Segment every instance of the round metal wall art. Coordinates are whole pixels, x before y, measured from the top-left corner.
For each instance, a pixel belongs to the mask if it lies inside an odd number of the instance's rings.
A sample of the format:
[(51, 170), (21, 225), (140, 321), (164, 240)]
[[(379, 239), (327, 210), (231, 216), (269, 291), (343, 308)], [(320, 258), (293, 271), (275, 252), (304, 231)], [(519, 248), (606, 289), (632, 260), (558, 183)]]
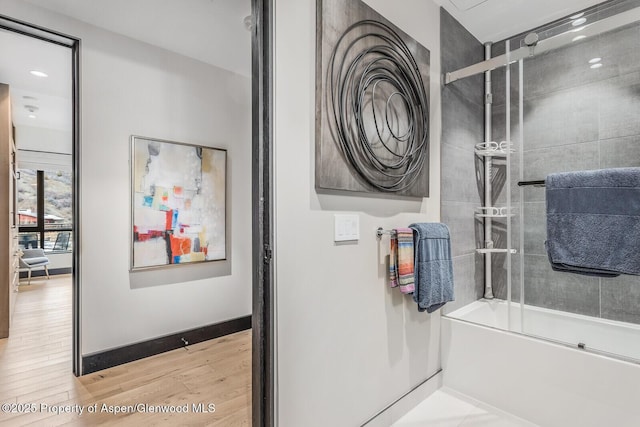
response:
[(394, 30), (383, 23), (371, 20), (363, 20), (353, 24), (340, 36), (332, 52), (327, 68), (327, 104), (331, 132), (345, 159), (361, 179), (381, 192), (400, 192), (411, 187), (419, 177), (428, 154), (429, 128), (429, 104), (421, 72), (408, 46)]

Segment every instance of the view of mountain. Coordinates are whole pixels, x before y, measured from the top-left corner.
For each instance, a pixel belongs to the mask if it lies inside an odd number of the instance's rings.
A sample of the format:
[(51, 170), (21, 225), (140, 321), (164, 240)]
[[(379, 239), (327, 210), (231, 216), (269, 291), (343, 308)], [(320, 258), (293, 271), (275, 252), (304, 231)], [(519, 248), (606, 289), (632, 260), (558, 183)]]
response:
[[(72, 221), (72, 177), (70, 172), (55, 171), (45, 171), (44, 178), (45, 215), (52, 215), (63, 219), (62, 223), (71, 225)], [(37, 172), (34, 170), (24, 169), (20, 169), (20, 178), (18, 181), (18, 208), (20, 212), (29, 211), (35, 214), (37, 211)]]

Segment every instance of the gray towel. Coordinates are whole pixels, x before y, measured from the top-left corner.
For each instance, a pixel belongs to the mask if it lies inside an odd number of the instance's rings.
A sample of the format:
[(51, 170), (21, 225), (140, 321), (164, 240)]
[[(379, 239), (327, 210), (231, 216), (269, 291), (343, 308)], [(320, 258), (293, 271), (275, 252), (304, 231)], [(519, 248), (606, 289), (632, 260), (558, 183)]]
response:
[(453, 275), (449, 229), (445, 224), (437, 223), (416, 223), (409, 226), (414, 232), (415, 285), (414, 300), (418, 305), (418, 310), (431, 313), (440, 308), (446, 303), (454, 300)]
[(546, 178), (547, 228), (547, 240), (545, 244), (552, 267), (555, 271), (565, 271), (580, 274), (607, 277), (614, 277), (620, 274), (640, 275), (640, 168), (609, 169), (552, 174)]

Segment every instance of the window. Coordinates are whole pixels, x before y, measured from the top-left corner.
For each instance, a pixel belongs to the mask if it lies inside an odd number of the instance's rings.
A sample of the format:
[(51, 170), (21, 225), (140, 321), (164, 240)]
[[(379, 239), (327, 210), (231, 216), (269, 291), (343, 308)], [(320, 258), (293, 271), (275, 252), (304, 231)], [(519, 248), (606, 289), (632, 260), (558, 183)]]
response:
[(37, 227), (37, 171), (28, 169), (19, 169), (19, 180), (17, 181), (18, 195), (18, 223), (20, 227)]
[(39, 171), (27, 169), (20, 169), (18, 184), (19, 246), (24, 249), (35, 248), (42, 248), (47, 252), (67, 252), (72, 250), (72, 176), (70, 172), (58, 171)]
[(47, 230), (71, 229), (72, 225), (72, 196), (71, 192), (72, 184), (71, 172), (61, 172), (63, 171), (54, 172), (44, 171), (44, 223)]

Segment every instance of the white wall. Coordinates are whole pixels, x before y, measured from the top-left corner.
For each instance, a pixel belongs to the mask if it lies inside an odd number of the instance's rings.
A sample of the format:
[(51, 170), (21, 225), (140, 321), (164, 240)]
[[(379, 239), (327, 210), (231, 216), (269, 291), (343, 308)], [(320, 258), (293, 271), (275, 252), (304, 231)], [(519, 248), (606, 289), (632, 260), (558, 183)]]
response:
[[(19, 149), (34, 151), (39, 151), (55, 153), (64, 153), (71, 154), (73, 145), (72, 132), (66, 131), (28, 126), (16, 126), (16, 141), (19, 145)], [(71, 115), (71, 109), (68, 114)], [(68, 92), (71, 93), (71, 88)]]
[[(314, 190), (314, 170), (315, 0), (275, 0), (275, 164), (276, 173), (277, 367), (279, 425), (283, 427), (342, 426), (359, 425), (439, 369), (440, 314), (419, 313), (411, 299), (387, 288), (384, 255), (388, 254), (388, 238), (379, 244), (375, 237), (375, 228), (405, 226), (412, 222), (438, 221), (440, 216), (440, 87), (439, 10), (431, 1), (407, 0), (400, 2), (389, 0), (367, 0), (369, 4), (431, 51), (431, 108), (430, 198), (415, 201), (319, 194)], [(334, 212), (354, 212), (360, 215), (361, 239), (356, 245), (335, 245), (333, 241)]]
[(46, 255), (49, 259), (50, 263), (47, 268), (50, 270), (54, 269), (71, 268), (72, 266), (73, 260), (72, 258), (73, 256), (71, 252), (66, 253), (51, 253)]
[(50, 171), (63, 171), (72, 172), (72, 155), (70, 154), (48, 153), (27, 151), (22, 148), (18, 150), (17, 156), (19, 169), (26, 169)]
[[(81, 178), (81, 313), (82, 353), (87, 354), (176, 332), (251, 314), (251, 274), (250, 83), (248, 79), (185, 57), (69, 19), (15, 0), (0, 0), (0, 8), (3, 14), (81, 38), (81, 96), (82, 118)], [(130, 224), (129, 179), (129, 137), (133, 134), (219, 147), (228, 149), (228, 216), (231, 260), (152, 272), (129, 273)]]
[[(73, 137), (71, 132), (37, 127), (25, 126), (16, 126), (16, 141), (18, 148), (17, 158), (18, 162), (18, 168), (26, 169), (47, 170), (60, 170), (71, 171), (72, 167)], [(71, 109), (68, 114), (71, 115)]]

